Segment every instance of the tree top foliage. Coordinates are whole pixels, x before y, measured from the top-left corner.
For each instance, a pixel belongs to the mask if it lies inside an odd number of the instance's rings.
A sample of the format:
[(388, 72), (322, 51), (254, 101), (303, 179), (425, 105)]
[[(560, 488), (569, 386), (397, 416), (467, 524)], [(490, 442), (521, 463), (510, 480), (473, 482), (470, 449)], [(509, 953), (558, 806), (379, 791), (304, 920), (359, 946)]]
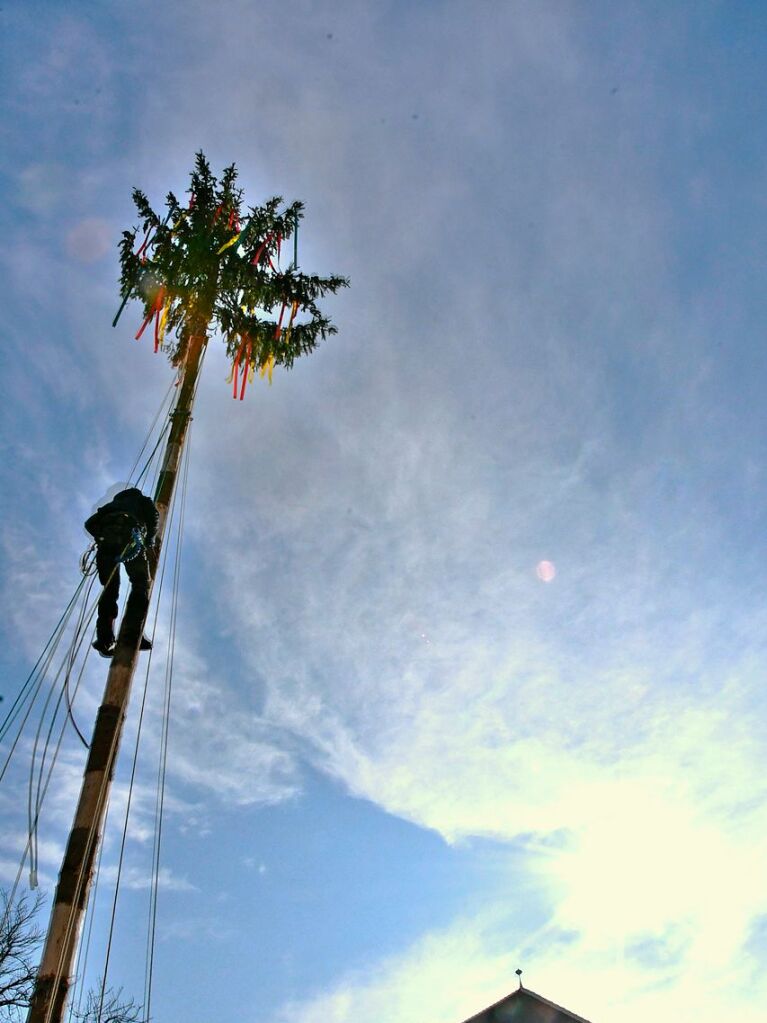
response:
[(229, 356), (241, 365), (270, 371), (275, 364), (290, 367), (297, 356), (311, 352), (320, 341), (337, 330), (318, 307), (317, 300), (348, 285), (348, 280), (340, 276), (321, 277), (303, 274), (292, 263), (284, 270), (286, 242), (293, 239), (303, 216), (303, 203), (297, 202), (283, 208), (281, 196), (271, 198), (261, 206), (244, 208), (235, 165), (227, 166), (219, 180), (213, 174), (203, 153), (198, 151), (191, 176), (188, 205), (184, 208), (173, 193), (167, 193), (165, 215), (161, 217), (150, 205), (146, 195), (137, 188), (132, 194), (145, 236), (136, 250), (137, 229), (123, 232), (120, 250), (122, 304), (135, 297), (144, 305), (144, 328), (154, 319), (155, 344), (167, 351), (174, 365), (183, 360), (188, 339), (217, 326), (223, 337)]

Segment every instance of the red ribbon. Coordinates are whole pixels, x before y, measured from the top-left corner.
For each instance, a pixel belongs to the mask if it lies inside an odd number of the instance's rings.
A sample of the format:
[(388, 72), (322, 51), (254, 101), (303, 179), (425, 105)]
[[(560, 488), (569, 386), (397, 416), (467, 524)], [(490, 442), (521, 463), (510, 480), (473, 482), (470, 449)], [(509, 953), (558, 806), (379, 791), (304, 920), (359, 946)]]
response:
[(155, 332), (155, 353), (158, 349), (159, 340), (158, 336), (160, 312), (164, 303), (165, 293), (165, 287), (161, 286), (158, 291), (157, 295), (147, 315), (135, 337), (138, 341), (154, 315), (156, 315)]
[(157, 353), (159, 349), (159, 329), (162, 310), (165, 298), (165, 287), (163, 286), (159, 290), (155, 304), (154, 345), (154, 352)]
[(248, 339), (248, 343), (245, 361), (245, 365), (243, 366), (241, 391), (239, 396), (241, 401), (243, 400), (247, 382), (250, 365), (250, 361), (252, 349), (252, 342)]
[(280, 336), (282, 328), (282, 324), (285, 310), (286, 306), (286, 299), (283, 299), (282, 305), (279, 318), (275, 332), (274, 339), (278, 340)]
[[(236, 354), (233, 366), (233, 399), (237, 398), (238, 381), (239, 371), (239, 365), (240, 359), (248, 341), (247, 334), (242, 339), (241, 345)], [(247, 375), (247, 368), (246, 366), (245, 374)]]
[(251, 262), (253, 265), (257, 265), (266, 247), (273, 237), (273, 233), (269, 233), (257, 251)]
[(140, 257), (142, 263), (146, 263), (146, 252), (148, 245), (150, 236), (152, 231), (151, 225), (147, 230), (143, 242), (135, 254), (138, 257)]
[(141, 337), (146, 327), (150, 321), (154, 312), (154, 309), (152, 309), (143, 322), (141, 326), (135, 336), (135, 340), (139, 340)]

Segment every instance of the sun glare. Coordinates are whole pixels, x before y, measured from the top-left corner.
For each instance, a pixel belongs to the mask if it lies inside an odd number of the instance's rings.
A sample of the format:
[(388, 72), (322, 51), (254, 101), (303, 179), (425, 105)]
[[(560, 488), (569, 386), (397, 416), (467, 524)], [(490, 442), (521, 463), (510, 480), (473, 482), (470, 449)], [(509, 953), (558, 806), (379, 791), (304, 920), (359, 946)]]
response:
[(556, 575), (556, 567), (551, 561), (543, 560), (536, 565), (536, 574), (539, 580), (545, 583), (552, 582)]

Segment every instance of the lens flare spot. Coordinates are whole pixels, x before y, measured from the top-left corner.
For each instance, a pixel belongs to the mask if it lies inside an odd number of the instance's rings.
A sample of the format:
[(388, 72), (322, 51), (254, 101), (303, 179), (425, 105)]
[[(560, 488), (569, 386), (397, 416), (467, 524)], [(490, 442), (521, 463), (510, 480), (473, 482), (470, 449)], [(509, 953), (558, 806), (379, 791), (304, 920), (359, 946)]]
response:
[(547, 583), (552, 582), (556, 575), (556, 567), (551, 561), (543, 560), (536, 565), (536, 575), (542, 582)]

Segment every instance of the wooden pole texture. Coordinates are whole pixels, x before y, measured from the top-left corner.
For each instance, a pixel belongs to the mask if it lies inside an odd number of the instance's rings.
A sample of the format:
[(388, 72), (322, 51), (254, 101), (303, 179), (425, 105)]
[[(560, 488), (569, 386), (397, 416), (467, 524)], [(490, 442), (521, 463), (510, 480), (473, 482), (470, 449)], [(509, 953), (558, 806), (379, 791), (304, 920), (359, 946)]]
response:
[[(60, 872), (42, 959), (39, 968), (28, 1016), (28, 1023), (62, 1023), (97, 851), (101, 839), (110, 788), (133, 678), (138, 660), (138, 647), (146, 618), (145, 614), (135, 642), (126, 642), (124, 626), (120, 629), (108, 675), (102, 704), (98, 710), (78, 804)], [(205, 330), (190, 338), (179, 392), (171, 415), (172, 423), (155, 497), (159, 515), (157, 535), (158, 543), (154, 556), (150, 555), (150, 597), (160, 548), (180, 466), (183, 448), (192, 411), (201, 358), (207, 339)]]

